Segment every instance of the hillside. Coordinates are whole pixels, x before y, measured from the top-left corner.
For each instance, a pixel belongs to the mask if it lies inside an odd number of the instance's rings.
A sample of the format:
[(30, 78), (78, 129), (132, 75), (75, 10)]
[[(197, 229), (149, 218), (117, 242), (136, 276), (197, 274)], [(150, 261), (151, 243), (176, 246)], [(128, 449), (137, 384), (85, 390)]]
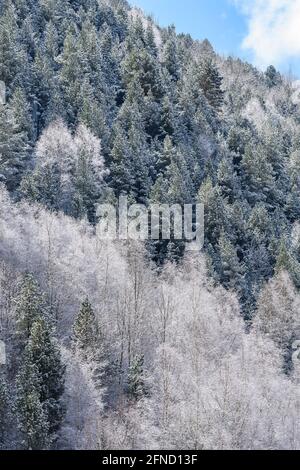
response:
[[(6, 86), (6, 103), (0, 106), (0, 338), (6, 345), (6, 364), (0, 365), (0, 448), (51, 449), (297, 449), (300, 445), (298, 415), (300, 400), (298, 366), (292, 362), (293, 342), (300, 338), (299, 294), (300, 282), (300, 85), (270, 66), (264, 73), (237, 58), (217, 56), (208, 40), (195, 42), (189, 35), (177, 34), (174, 27), (162, 28), (124, 0), (2, 0), (0, 6), (0, 79)], [(204, 249), (198, 252), (186, 252), (183, 240), (106, 241), (99, 237), (97, 208), (99, 204), (116, 204), (122, 194), (133, 204), (205, 204)]]

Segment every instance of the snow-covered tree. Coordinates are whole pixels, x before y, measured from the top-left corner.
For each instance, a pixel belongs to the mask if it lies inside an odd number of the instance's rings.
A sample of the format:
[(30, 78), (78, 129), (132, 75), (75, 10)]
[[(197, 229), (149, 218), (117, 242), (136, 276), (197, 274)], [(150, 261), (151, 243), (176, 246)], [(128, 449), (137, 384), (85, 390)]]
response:
[(46, 412), (43, 407), (40, 396), (41, 392), (41, 380), (37, 368), (29, 354), (25, 354), (21, 368), (17, 376), (16, 382), (17, 388), (17, 410), (19, 422), (19, 428), (22, 439), (21, 446), (27, 450), (37, 450), (48, 449), (51, 445), (52, 441), (49, 435), (49, 424)]
[(26, 353), (32, 362), (36, 367), (37, 372), (40, 379), (40, 398), (49, 426), (48, 432), (52, 439), (56, 438), (56, 434), (60, 427), (63, 415), (63, 407), (61, 399), (64, 389), (64, 367), (61, 362), (60, 353), (55, 341), (51, 336), (50, 328), (41, 316), (32, 325), (30, 337), (26, 349)]
[(37, 320), (42, 316), (46, 316), (45, 301), (37, 282), (31, 274), (26, 274), (23, 278), (21, 284), (19, 294), (16, 299), (16, 318), (17, 334), (24, 343), (30, 336), (32, 327), (36, 320)]
[(88, 298), (87, 298), (82, 302), (80, 310), (78, 314), (74, 323), (73, 330), (76, 346), (79, 350), (88, 351), (93, 351), (95, 344), (97, 340), (97, 324), (94, 312)]

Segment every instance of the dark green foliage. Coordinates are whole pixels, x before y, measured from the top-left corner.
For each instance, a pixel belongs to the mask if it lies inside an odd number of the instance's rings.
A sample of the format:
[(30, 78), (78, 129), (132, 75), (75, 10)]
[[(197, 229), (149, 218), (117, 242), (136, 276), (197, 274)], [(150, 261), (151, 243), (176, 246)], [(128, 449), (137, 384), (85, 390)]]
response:
[(142, 355), (134, 358), (132, 363), (129, 368), (128, 377), (128, 394), (131, 399), (137, 401), (147, 395), (144, 373), (144, 356)]
[(271, 65), (271, 66), (268, 67), (265, 73), (267, 85), (271, 88), (282, 83), (282, 78), (280, 74), (275, 68), (275, 67)]
[(200, 87), (202, 90), (210, 105), (217, 111), (221, 109), (223, 101), (223, 97), (224, 93), (221, 87), (222, 83), (222, 78), (219, 73), (217, 68), (212, 59), (208, 57), (204, 57), (200, 64), (198, 78)]
[[(127, 194), (131, 202), (181, 204), (200, 202), (205, 203), (205, 248), (215, 278), (227, 287), (236, 289), (246, 310), (253, 303), (262, 283), (274, 273), (280, 257), (280, 239), (286, 239), (293, 259), (290, 237), (292, 226), (300, 218), (299, 147), (300, 108), (293, 98), (294, 88), (272, 65), (263, 73), (238, 59), (218, 57), (208, 40), (195, 41), (188, 35), (177, 35), (174, 27), (160, 28), (149, 18), (132, 15), (126, 1), (41, 1), (5, 0), (0, 5), (0, 78), (7, 86), (7, 104), (0, 107), (0, 178), (15, 197), (26, 197), (56, 211), (60, 211), (77, 218), (87, 218), (94, 225), (96, 204), (110, 193), (114, 201), (120, 194)], [(52, 158), (36, 144), (45, 134), (45, 129), (59, 119), (65, 123), (57, 130), (64, 150), (66, 138), (71, 142), (81, 124), (88, 129), (84, 146), (94, 136), (100, 139), (105, 171), (93, 166), (89, 154), (69, 152), (63, 159), (60, 152)], [(148, 243), (150, 256), (160, 265), (167, 260), (179, 262), (184, 252), (182, 242), (157, 240)], [(297, 283), (297, 270), (292, 262), (287, 262), (293, 280)], [(42, 145), (47, 149), (48, 134)]]
[(64, 373), (65, 369), (61, 362), (60, 353), (54, 338), (45, 299), (32, 275), (25, 275), (22, 281), (19, 294), (16, 303), (17, 337), (22, 350), (19, 371), (16, 379), (17, 391), (17, 399), (16, 403), (19, 427), (22, 438), (22, 445), (27, 449), (49, 449), (56, 438), (62, 421), (64, 410), (60, 400), (64, 390)]
[(45, 320), (41, 317), (36, 320), (31, 329), (31, 335), (26, 349), (26, 353), (35, 365), (36, 365), (41, 384), (40, 391), (40, 399), (49, 424), (49, 433), (53, 436), (59, 430), (63, 414), (63, 407), (60, 400), (64, 390), (64, 367), (62, 366), (59, 349), (52, 337), (50, 328)]
[(94, 312), (90, 303), (87, 297), (82, 303), (80, 310), (76, 318), (74, 323), (73, 330), (76, 347), (84, 352), (93, 350), (97, 337), (97, 325)]
[(33, 324), (42, 316), (46, 316), (46, 309), (45, 300), (35, 279), (30, 273), (24, 276), (20, 286), (19, 294), (16, 300), (16, 313), (17, 333), (24, 343), (30, 336)]
[(17, 386), (17, 407), (19, 422), (19, 427), (22, 437), (22, 446), (27, 450), (36, 450), (49, 449), (52, 442), (49, 436), (49, 424), (46, 413), (41, 402), (40, 396), (41, 390), (41, 380), (39, 375), (37, 366), (33, 362), (29, 354), (24, 354), (23, 363), (18, 374), (16, 382)]
[(1, 371), (0, 374), (0, 450), (6, 447), (6, 439), (9, 432), (11, 422), (12, 414), (12, 401), (10, 397), (9, 391), (8, 382), (5, 376), (4, 372)]

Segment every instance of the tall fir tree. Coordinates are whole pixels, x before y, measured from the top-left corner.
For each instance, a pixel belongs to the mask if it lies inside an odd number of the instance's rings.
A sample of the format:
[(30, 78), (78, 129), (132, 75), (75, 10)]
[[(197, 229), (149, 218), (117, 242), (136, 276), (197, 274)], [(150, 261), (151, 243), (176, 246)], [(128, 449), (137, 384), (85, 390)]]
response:
[(28, 162), (28, 138), (25, 132), (20, 127), (9, 104), (5, 106), (0, 104), (0, 181), (4, 182), (10, 191), (15, 191), (19, 186), (22, 176), (26, 169)]
[(13, 409), (12, 408), (12, 400), (9, 393), (8, 382), (3, 371), (0, 370), (0, 450), (6, 448), (9, 444), (7, 440), (9, 436), (10, 432), (11, 421)]
[(36, 319), (31, 328), (31, 334), (26, 349), (26, 353), (32, 362), (36, 367), (37, 372), (40, 379), (40, 400), (42, 404), (48, 424), (48, 431), (52, 441), (56, 439), (56, 434), (60, 427), (64, 413), (64, 408), (61, 399), (64, 389), (64, 376), (65, 368), (62, 363), (59, 350), (55, 340), (51, 333), (51, 329), (44, 318), (40, 317)]
[(27, 342), (30, 336), (32, 327), (35, 321), (41, 317), (45, 317), (47, 315), (45, 301), (38, 284), (32, 274), (26, 274), (22, 279), (19, 292), (15, 302), (16, 306), (16, 322), (17, 334), (23, 344)]
[(97, 338), (97, 324), (94, 312), (90, 302), (87, 297), (82, 303), (80, 310), (74, 322), (73, 331), (76, 347), (84, 352), (91, 352), (94, 348)]
[(133, 401), (138, 401), (147, 395), (144, 373), (144, 355), (140, 355), (135, 357), (130, 365), (128, 373), (128, 395)]
[(223, 103), (224, 96), (224, 92), (222, 89), (222, 78), (212, 58), (206, 57), (199, 63), (199, 71), (198, 78), (200, 87), (209, 103), (216, 111), (220, 111)]

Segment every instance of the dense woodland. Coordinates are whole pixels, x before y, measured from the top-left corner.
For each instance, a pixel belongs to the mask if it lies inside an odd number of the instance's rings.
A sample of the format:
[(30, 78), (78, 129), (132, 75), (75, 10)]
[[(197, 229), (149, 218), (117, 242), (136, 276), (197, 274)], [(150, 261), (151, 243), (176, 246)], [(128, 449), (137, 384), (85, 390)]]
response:
[[(0, 449), (300, 449), (300, 363), (292, 363), (292, 345), (300, 336), (300, 85), (290, 77), (284, 77), (271, 65), (264, 73), (236, 58), (217, 56), (208, 40), (194, 41), (189, 35), (177, 34), (174, 27), (162, 28), (124, 0), (0, 0), (0, 80), (6, 84), (6, 104), (0, 105), (0, 339), (6, 343), (6, 365), (0, 365)], [(96, 209), (98, 203), (116, 203), (119, 195), (128, 195), (131, 202), (146, 204), (203, 203), (205, 207), (205, 247), (200, 253), (186, 252), (180, 241), (103, 241), (98, 235)]]

